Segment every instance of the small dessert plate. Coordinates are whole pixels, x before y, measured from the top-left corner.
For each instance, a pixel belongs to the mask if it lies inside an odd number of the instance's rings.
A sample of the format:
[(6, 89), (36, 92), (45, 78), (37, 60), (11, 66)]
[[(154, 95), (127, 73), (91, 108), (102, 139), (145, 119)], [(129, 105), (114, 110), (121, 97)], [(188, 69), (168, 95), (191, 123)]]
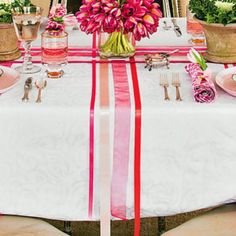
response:
[(20, 73), (15, 70), (11, 68), (4, 66), (0, 66), (0, 94), (4, 93), (8, 90), (15, 86), (17, 82), (18, 82), (20, 78)]
[(226, 92), (231, 95), (236, 97), (236, 67), (232, 67), (221, 71), (217, 74), (215, 80), (217, 85), (223, 89)]

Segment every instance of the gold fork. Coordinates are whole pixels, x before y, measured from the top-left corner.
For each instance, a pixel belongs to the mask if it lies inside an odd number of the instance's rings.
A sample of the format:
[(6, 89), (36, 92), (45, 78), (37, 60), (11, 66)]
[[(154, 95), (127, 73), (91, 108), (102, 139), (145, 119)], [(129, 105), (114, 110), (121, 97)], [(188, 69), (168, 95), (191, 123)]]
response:
[(180, 89), (179, 89), (181, 85), (179, 77), (179, 73), (172, 73), (172, 86), (176, 88), (176, 101), (182, 101), (182, 99), (180, 93)]
[(167, 74), (160, 74), (160, 87), (161, 85), (164, 89), (164, 100), (168, 100), (166, 101), (170, 100), (170, 98), (168, 94), (168, 90), (169, 84), (167, 76)]

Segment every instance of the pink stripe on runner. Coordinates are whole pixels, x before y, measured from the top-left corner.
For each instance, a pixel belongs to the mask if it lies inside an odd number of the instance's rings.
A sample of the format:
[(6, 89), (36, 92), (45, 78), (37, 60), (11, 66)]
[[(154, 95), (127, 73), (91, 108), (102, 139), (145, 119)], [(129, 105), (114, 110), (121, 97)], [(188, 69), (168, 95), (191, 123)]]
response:
[[(90, 135), (89, 148), (90, 148), (89, 159), (89, 197), (88, 214), (89, 218), (92, 218), (93, 209), (94, 189), (94, 112), (96, 93), (96, 62), (94, 59), (92, 62), (92, 92), (90, 104), (90, 132), (89, 130)], [(93, 49), (96, 49), (96, 35), (94, 32), (93, 36), (93, 40), (92, 45)], [(92, 56), (93, 58), (97, 55), (94, 54), (94, 51), (92, 51)]]
[(0, 62), (0, 65), (4, 66), (11, 67), (13, 63), (13, 61), (8, 61), (6, 62)]
[(127, 70), (126, 65), (124, 61), (114, 62), (113, 61), (112, 66), (114, 82), (115, 106), (115, 121), (113, 159), (113, 171), (111, 189), (111, 211), (112, 215), (121, 219), (126, 219), (126, 202), (127, 190), (128, 172), (129, 156), (130, 134), (130, 94), (128, 80)]

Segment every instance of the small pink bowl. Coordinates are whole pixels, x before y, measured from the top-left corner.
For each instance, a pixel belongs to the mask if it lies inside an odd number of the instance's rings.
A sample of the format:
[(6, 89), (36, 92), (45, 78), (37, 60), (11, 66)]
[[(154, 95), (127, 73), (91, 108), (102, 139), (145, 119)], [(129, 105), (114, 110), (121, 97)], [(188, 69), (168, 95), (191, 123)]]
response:
[(236, 96), (236, 81), (233, 80), (232, 77), (235, 73), (236, 75), (236, 67), (232, 67), (221, 71), (217, 74), (215, 80), (217, 85), (223, 89), (224, 91), (233, 96)]
[(17, 82), (18, 82), (20, 78), (20, 73), (15, 70), (11, 68), (4, 66), (0, 66), (0, 94), (4, 93), (5, 92), (15, 86)]

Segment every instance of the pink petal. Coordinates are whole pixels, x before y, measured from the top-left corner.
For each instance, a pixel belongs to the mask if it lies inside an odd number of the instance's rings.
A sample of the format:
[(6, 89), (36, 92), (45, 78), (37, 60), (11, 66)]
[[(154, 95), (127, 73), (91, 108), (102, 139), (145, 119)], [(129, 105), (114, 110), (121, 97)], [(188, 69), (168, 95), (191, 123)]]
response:
[(148, 24), (152, 24), (150, 25), (155, 24), (155, 22), (152, 16), (148, 14), (147, 14), (143, 17), (143, 21)]

